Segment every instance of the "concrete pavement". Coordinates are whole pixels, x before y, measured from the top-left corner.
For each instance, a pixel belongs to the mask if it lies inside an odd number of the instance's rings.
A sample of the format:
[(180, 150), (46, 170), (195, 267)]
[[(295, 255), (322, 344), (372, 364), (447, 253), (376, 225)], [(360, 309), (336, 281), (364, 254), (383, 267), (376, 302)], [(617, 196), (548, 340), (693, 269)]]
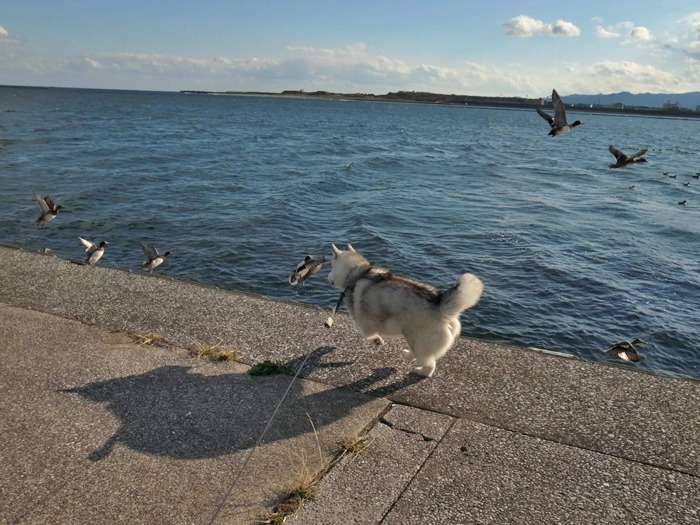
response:
[[(643, 373), (628, 366), (591, 362), (462, 338), (440, 363), (433, 379), (419, 379), (400, 355), (401, 340), (374, 349), (362, 341), (347, 315), (339, 314), (331, 331), (322, 327), (328, 311), (175, 280), (103, 267), (78, 266), (53, 257), (0, 247), (0, 392), (0, 523), (251, 523), (274, 507), (305, 470), (320, 471), (338, 454), (338, 440), (367, 431), (370, 446), (357, 456), (346, 456), (321, 478), (319, 495), (286, 521), (297, 524), (336, 523), (700, 523), (700, 382)], [(251, 453), (272, 412), (290, 384), (291, 376), (250, 377), (246, 367), (264, 359), (287, 360), (298, 375), (260, 447)], [(193, 357), (185, 349), (195, 341), (235, 348), (238, 361), (218, 363)], [(174, 348), (140, 347), (127, 333), (158, 333), (174, 344)]]

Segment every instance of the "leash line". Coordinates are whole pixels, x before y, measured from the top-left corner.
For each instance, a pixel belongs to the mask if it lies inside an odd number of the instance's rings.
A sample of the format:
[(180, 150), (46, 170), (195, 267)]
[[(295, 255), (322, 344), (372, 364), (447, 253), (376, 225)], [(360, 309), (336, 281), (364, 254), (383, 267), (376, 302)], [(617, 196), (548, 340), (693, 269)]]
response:
[(271, 426), (273, 421), (290, 390), (295, 381), (304, 367), (311, 353), (312, 352), (308, 352), (301, 365), (292, 379), (282, 397), (275, 408), (264, 429), (257, 441), (254, 447), (249, 450), (243, 463), (232, 483), (222, 499), (208, 523), (208, 525), (212, 525), (220, 513), (226, 501), (227, 501), (246, 468), (246, 466), (257, 449)]

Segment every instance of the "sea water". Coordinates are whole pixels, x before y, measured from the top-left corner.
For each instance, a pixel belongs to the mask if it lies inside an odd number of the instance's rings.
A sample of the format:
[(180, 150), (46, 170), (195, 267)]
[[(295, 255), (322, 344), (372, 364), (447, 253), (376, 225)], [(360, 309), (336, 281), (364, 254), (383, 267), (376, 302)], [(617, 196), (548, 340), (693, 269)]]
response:
[[(474, 273), (485, 282), (481, 303), (461, 316), (464, 336), (571, 353), (587, 359), (618, 361), (603, 351), (614, 342), (640, 337), (648, 342), (638, 348), (644, 359), (636, 366), (657, 372), (700, 378), (700, 180), (691, 177), (700, 170), (698, 143), (700, 120), (572, 113), (567, 117), (584, 121), (568, 136), (549, 138), (547, 124), (533, 111), (382, 102), (146, 92), (0, 87), (0, 243), (34, 251), (48, 246), (60, 258), (81, 259), (84, 251), (77, 237), (110, 242), (100, 264), (139, 271), (144, 258), (139, 239), (174, 253), (156, 272), (235, 290), (247, 290), (279, 299), (331, 308), (338, 295), (327, 282), (328, 266), (300, 286), (289, 286), (288, 275), (307, 254), (330, 257), (330, 245), (350, 243), (375, 264), (440, 287), (450, 286), (464, 271)], [(66, 208), (43, 230), (34, 223), (40, 212), (31, 191), (50, 195)], [(627, 154), (646, 147), (648, 163), (611, 170), (610, 143)]]

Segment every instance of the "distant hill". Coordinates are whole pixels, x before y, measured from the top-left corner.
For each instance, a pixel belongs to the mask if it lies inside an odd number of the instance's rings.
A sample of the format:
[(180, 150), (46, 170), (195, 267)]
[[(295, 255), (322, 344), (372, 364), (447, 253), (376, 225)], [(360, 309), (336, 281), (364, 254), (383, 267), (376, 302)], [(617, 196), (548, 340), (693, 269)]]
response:
[(623, 104), (624, 106), (649, 107), (662, 108), (667, 102), (676, 103), (682, 108), (696, 110), (700, 103), (700, 92), (691, 92), (679, 94), (655, 94), (649, 93), (635, 94), (628, 92), (621, 92), (620, 93), (589, 95), (577, 94), (563, 95), (562, 97), (566, 104), (576, 104), (608, 106), (615, 104)]

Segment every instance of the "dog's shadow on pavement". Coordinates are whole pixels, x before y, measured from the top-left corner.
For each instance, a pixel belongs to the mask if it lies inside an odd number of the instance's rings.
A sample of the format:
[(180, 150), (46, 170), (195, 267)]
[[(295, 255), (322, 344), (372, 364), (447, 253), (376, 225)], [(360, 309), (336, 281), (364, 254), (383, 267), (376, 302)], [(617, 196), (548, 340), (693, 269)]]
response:
[[(274, 410), (292, 381), (292, 376), (284, 375), (254, 377), (246, 373), (205, 374), (193, 372), (191, 366), (163, 366), (140, 374), (112, 379), (60, 391), (77, 394), (88, 402), (101, 403), (121, 422), (119, 429), (88, 457), (94, 461), (106, 458), (118, 444), (143, 453), (179, 459), (194, 459), (213, 458), (255, 446)], [(359, 392), (374, 383), (382, 383), (394, 369), (383, 368), (362, 379), (362, 387), (331, 388), (308, 392), (300, 380), (295, 380), (262, 443), (292, 438), (315, 431), (308, 418), (318, 430), (348, 415), (353, 409), (373, 399)], [(322, 347), (310, 353), (308, 362), (332, 351), (330, 347)], [(344, 366), (344, 362), (326, 366)]]

